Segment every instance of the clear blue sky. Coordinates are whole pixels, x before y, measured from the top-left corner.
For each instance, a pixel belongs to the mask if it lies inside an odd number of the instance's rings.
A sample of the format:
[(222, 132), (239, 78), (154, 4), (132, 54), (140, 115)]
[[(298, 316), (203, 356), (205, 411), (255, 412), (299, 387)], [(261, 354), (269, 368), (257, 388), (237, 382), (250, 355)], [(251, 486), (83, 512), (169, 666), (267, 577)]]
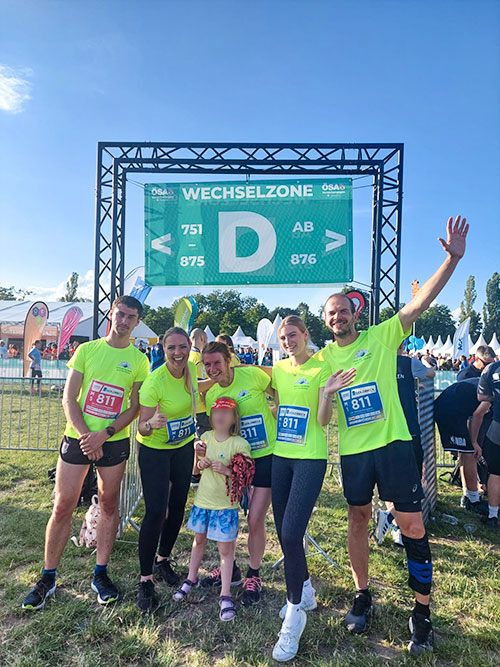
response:
[[(483, 302), (485, 282), (494, 270), (500, 270), (499, 210), (500, 138), (499, 46), (500, 4), (497, 0), (360, 1), (275, 0), (244, 2), (234, 0), (141, 2), (136, 0), (2, 1), (0, 30), (0, 203), (1, 239), (0, 284), (34, 288), (49, 298), (74, 269), (84, 277), (93, 267), (95, 166), (97, 140), (112, 141), (405, 142), (402, 278), (402, 300), (409, 300), (411, 279), (425, 280), (444, 257), (435, 237), (442, 234), (448, 215), (465, 214), (472, 226), (467, 256), (439, 300), (454, 309), (459, 305), (468, 274), (476, 274), (479, 308)], [(355, 279), (369, 282), (370, 192), (369, 188), (355, 191)], [(126, 270), (143, 263), (143, 204), (141, 188), (129, 186)], [(329, 289), (259, 289), (257, 295), (270, 306), (308, 301), (315, 310)], [(151, 304), (167, 303), (186, 290), (153, 289)]]

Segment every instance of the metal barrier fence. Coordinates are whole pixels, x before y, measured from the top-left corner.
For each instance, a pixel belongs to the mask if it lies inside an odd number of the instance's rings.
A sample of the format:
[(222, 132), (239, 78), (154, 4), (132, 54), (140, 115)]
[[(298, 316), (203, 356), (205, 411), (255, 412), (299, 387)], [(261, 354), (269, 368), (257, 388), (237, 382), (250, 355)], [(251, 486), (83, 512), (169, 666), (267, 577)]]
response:
[(432, 379), (427, 379), (417, 383), (416, 394), (419, 422), (421, 430), (421, 440), (424, 456), (422, 482), (423, 489), (425, 494), (422, 506), (424, 521), (426, 521), (435, 509), (437, 498), (437, 471), (434, 414), (434, 384)]
[[(41, 364), (42, 375), (46, 378), (55, 379), (66, 378), (69, 371), (67, 365), (67, 361), (59, 360), (48, 360), (42, 359)], [(0, 358), (0, 378), (23, 378), (23, 360), (18, 358)]]

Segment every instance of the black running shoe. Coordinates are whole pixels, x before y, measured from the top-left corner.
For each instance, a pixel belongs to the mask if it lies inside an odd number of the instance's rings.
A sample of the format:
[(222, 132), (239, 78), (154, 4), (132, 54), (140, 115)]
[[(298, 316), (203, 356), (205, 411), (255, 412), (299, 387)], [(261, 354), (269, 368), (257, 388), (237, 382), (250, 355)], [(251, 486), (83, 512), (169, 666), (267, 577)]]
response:
[(354, 634), (362, 634), (366, 629), (368, 620), (372, 612), (373, 608), (371, 595), (359, 592), (357, 592), (350, 611), (345, 616), (343, 620), (343, 624), (347, 629), (350, 632)]
[(407, 648), (413, 655), (419, 655), (426, 651), (433, 651), (433, 634), (432, 623), (430, 619), (422, 614), (413, 611), (412, 615), (409, 620), (409, 628), (412, 636)]
[(460, 503), (461, 507), (467, 511), (478, 514), (483, 515), (488, 515), (488, 504), (483, 500), (475, 502), (470, 501), (470, 499), (465, 496), (463, 496)]
[(152, 580), (147, 580), (139, 583), (137, 595), (137, 608), (143, 613), (152, 613), (158, 608), (159, 604), (158, 600), (155, 594), (154, 584)]
[(95, 574), (91, 585), (92, 590), (96, 593), (99, 604), (106, 605), (116, 601), (119, 599), (119, 593), (116, 587), (109, 577), (106, 572), (102, 572)]
[(247, 577), (243, 584), (243, 593), (241, 599), (241, 604), (246, 607), (250, 607), (251, 606), (259, 603), (261, 599), (262, 587), (262, 582), (261, 578), (257, 576)]
[(483, 516), (482, 518), (481, 516), (481, 521), (485, 527), (492, 529), (497, 529), (498, 527), (498, 519), (497, 517), (493, 517)]
[(179, 585), (180, 581), (180, 577), (172, 568), (171, 561), (167, 559), (160, 560), (162, 561), (155, 560), (153, 572), (160, 575), (165, 583), (170, 586), (175, 587)]
[(56, 589), (55, 579), (49, 575), (43, 575), (39, 581), (38, 581), (25, 598), (22, 604), (22, 609), (33, 610), (37, 610), (43, 607), (49, 595), (52, 595)]
[[(221, 580), (221, 572), (220, 567), (216, 567), (210, 574), (210, 575), (202, 580), (200, 585), (205, 588), (216, 587), (220, 587), (222, 583)], [(240, 569), (238, 565), (234, 562), (231, 584), (231, 586), (239, 586), (242, 582), (242, 578)]]

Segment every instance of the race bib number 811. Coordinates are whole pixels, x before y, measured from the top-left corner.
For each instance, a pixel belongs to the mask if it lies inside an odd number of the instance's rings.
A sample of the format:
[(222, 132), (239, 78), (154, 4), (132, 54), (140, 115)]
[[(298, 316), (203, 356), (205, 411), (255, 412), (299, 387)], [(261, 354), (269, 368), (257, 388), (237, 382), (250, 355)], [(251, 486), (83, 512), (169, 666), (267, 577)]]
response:
[(125, 390), (121, 387), (98, 381), (93, 379), (88, 390), (83, 408), (83, 413), (93, 417), (104, 419), (114, 419), (121, 413), (124, 398)]
[(310, 412), (309, 408), (285, 405), (280, 405), (278, 410), (277, 425), (277, 441), (303, 446), (306, 444), (306, 435)]
[(349, 428), (385, 419), (385, 414), (383, 405), (378, 386), (376, 382), (369, 382), (339, 391), (339, 396), (344, 412), (347, 427)]
[(192, 416), (187, 416), (189, 417), (167, 421), (168, 444), (178, 444), (195, 433), (195, 424)]

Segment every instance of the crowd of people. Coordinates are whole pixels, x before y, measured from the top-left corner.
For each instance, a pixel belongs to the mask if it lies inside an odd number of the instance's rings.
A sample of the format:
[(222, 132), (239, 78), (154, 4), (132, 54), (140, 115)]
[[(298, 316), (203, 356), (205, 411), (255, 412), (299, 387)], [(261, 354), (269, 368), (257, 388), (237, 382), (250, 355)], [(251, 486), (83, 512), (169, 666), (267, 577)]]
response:
[[(369, 532), (374, 486), (389, 508), (379, 526), (392, 526), (406, 553), (409, 586), (416, 598), (410, 617), (410, 652), (417, 655), (433, 648), (430, 600), (433, 572), (431, 551), (422, 515), (422, 451), (414, 398), (414, 378), (430, 377), (433, 369), (397, 352), (415, 322), (446, 285), (465, 250), (466, 221), (449, 219), (446, 239), (439, 239), (447, 257), (436, 272), (392, 319), (358, 332), (355, 303), (344, 294), (332, 294), (324, 305), (324, 321), (336, 340), (312, 356), (309, 350), (309, 332), (299, 316), (287, 316), (279, 326), (278, 337), (286, 358), (269, 367), (243, 364), (225, 335), (209, 343), (201, 328), (189, 334), (175, 326), (151, 349), (150, 360), (128, 341), (142, 314), (142, 305), (131, 296), (118, 297), (112, 306), (110, 333), (104, 338), (81, 345), (70, 360), (63, 402), (67, 420), (57, 465), (54, 507), (46, 529), (44, 570), (23, 603), (23, 609), (40, 609), (56, 588), (56, 571), (69, 536), (72, 517), (89, 464), (96, 463), (101, 514), (97, 530), (96, 564), (91, 584), (100, 604), (109, 604), (119, 599), (119, 590), (108, 574), (108, 564), (118, 525), (119, 490), (130, 448), (130, 423), (138, 416), (139, 464), (146, 510), (139, 533), (137, 606), (141, 613), (153, 613), (159, 605), (157, 580), (173, 587), (173, 599), (180, 604), (199, 586), (220, 590), (217, 613), (221, 621), (233, 621), (239, 612), (230, 588), (243, 582), (242, 605), (248, 607), (261, 602), (264, 580), (261, 565), (266, 549), (266, 515), (271, 505), (284, 559), (286, 603), (280, 612), (281, 628), (272, 655), (279, 662), (295, 657), (308, 615), (318, 604), (308, 570), (302, 541), (325, 475), (328, 451), (323, 427), (330, 422), (333, 401), (337, 401), (340, 458), (348, 524), (347, 545), (355, 587), (352, 605), (343, 622), (351, 633), (365, 633), (374, 607), (369, 583)], [(479, 380), (477, 399), (479, 406), (495, 404), (482, 449), (491, 467), (490, 506), (500, 488), (500, 471), (493, 447), (500, 442), (500, 361), (487, 365)], [(182, 579), (172, 559), (183, 520), (190, 484), (197, 487), (187, 526), (194, 536), (188, 575)], [(248, 566), (244, 578), (234, 556), (240, 520), (239, 503), (248, 504)], [(204, 579), (198, 574), (208, 539), (217, 543), (221, 564)], [(476, 455), (478, 442), (474, 420), (472, 443)]]

